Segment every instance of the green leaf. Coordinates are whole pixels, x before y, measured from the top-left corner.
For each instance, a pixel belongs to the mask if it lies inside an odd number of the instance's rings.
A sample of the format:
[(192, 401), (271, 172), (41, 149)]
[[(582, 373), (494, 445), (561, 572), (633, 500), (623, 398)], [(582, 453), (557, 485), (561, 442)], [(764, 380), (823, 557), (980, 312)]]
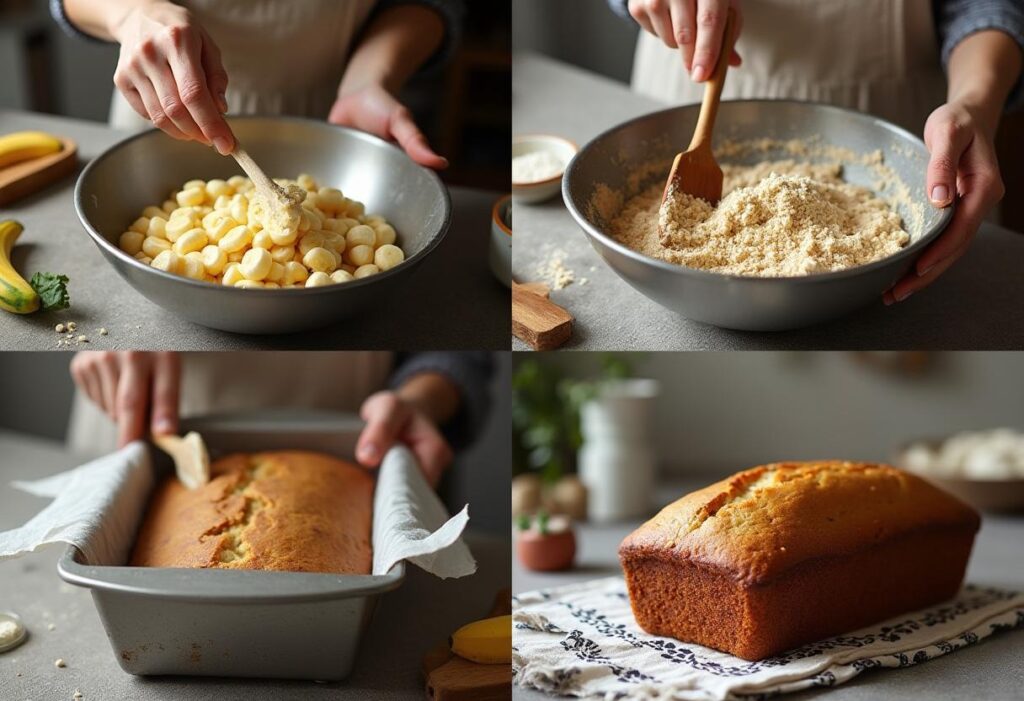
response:
[(39, 296), (43, 310), (47, 311), (68, 308), (70, 304), (70, 296), (67, 289), (67, 284), (69, 280), (68, 276), (58, 274), (37, 272), (32, 277), (29, 283)]

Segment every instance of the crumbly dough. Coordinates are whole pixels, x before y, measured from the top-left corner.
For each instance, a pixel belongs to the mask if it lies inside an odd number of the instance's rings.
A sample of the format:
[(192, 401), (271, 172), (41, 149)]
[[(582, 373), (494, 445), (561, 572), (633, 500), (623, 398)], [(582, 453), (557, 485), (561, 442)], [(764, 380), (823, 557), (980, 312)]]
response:
[(649, 256), (683, 266), (728, 274), (765, 277), (794, 276), (845, 269), (869, 263), (896, 253), (911, 240), (898, 214), (870, 190), (843, 181), (840, 163), (809, 163), (792, 160), (778, 160), (750, 165), (723, 165), (724, 183), (723, 198), (716, 208), (702, 200), (679, 193), (659, 213), (664, 185), (658, 181), (628, 200), (611, 222), (610, 233), (623, 244)]

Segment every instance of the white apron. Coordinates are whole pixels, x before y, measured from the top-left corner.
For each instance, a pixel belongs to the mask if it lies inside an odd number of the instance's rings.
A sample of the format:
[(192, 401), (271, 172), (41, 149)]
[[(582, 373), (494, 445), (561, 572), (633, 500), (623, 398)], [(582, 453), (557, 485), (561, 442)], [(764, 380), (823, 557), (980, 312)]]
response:
[[(874, 114), (920, 135), (929, 114), (945, 101), (946, 87), (932, 14), (931, 0), (746, 0), (742, 5), (744, 20), (738, 47), (744, 65), (728, 71), (722, 98), (786, 98), (828, 103)], [(667, 48), (660, 40), (642, 30), (637, 46), (631, 85), (638, 92), (655, 99), (677, 103), (700, 102), (705, 86), (692, 82), (684, 70), (680, 51)]]
[[(220, 49), (229, 80), (226, 96), (230, 114), (282, 114), (326, 118), (335, 100), (338, 87), (353, 46), (352, 42), (375, 5), (375, 0), (181, 0), (176, 3), (188, 8)], [(153, 126), (132, 109), (118, 90), (113, 93), (110, 116), (111, 127), (138, 131)]]
[[(222, 352), (190, 352), (181, 354), (180, 416), (185, 417), (217, 412), (250, 411), (265, 408), (294, 407), (352, 412), (357, 413), (363, 400), (371, 394), (385, 387), (393, 366), (393, 354), (388, 352), (291, 352), (261, 351), (244, 353)], [(117, 426), (80, 391), (75, 394), (68, 434), (68, 447), (77, 454), (88, 456), (105, 454), (116, 448)]]

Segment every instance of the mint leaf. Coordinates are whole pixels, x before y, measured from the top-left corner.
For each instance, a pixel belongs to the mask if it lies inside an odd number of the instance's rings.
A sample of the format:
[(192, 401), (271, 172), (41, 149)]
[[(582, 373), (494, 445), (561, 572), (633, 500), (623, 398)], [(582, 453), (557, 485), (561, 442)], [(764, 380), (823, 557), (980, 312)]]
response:
[(29, 283), (39, 296), (43, 310), (47, 311), (63, 309), (70, 306), (70, 297), (66, 286), (69, 281), (67, 276), (58, 274), (37, 272), (32, 277)]

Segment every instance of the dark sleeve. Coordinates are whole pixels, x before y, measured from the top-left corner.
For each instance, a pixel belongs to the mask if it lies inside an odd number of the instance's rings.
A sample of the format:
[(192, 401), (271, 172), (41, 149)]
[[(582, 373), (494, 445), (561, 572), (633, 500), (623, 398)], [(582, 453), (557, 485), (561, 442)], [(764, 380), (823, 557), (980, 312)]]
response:
[(414, 375), (426, 372), (439, 373), (450, 379), (460, 392), (461, 405), (456, 415), (442, 427), (445, 437), (454, 448), (461, 448), (472, 442), (482, 427), (489, 412), (491, 401), (490, 382), (494, 373), (494, 360), (491, 353), (479, 351), (462, 352), (432, 352), (399, 354), (395, 368), (389, 383), (390, 388), (396, 389)]
[[(999, 30), (1011, 37), (1024, 52), (1024, 3), (1019, 0), (934, 0), (934, 10), (943, 66), (948, 67), (948, 62), (953, 49), (964, 39), (974, 33), (985, 30)], [(1019, 78), (1007, 100), (1007, 109), (1020, 106), (1024, 100), (1024, 79)]]
[(635, 24), (635, 21), (630, 14), (628, 10), (628, 0), (606, 0), (609, 6), (613, 12), (622, 18), (627, 20)]
[(49, 0), (50, 12), (53, 18), (65, 33), (72, 37), (102, 43), (110, 43), (91, 35), (83, 31), (73, 24), (67, 16), (64, 4), (64, 0)]
[(376, 6), (368, 21), (372, 21), (373, 17), (383, 11), (390, 8), (403, 5), (420, 5), (433, 10), (439, 14), (445, 26), (444, 36), (441, 45), (437, 50), (419, 70), (428, 71), (444, 64), (449, 60), (461, 38), (465, 8), (463, 0), (380, 0)]

